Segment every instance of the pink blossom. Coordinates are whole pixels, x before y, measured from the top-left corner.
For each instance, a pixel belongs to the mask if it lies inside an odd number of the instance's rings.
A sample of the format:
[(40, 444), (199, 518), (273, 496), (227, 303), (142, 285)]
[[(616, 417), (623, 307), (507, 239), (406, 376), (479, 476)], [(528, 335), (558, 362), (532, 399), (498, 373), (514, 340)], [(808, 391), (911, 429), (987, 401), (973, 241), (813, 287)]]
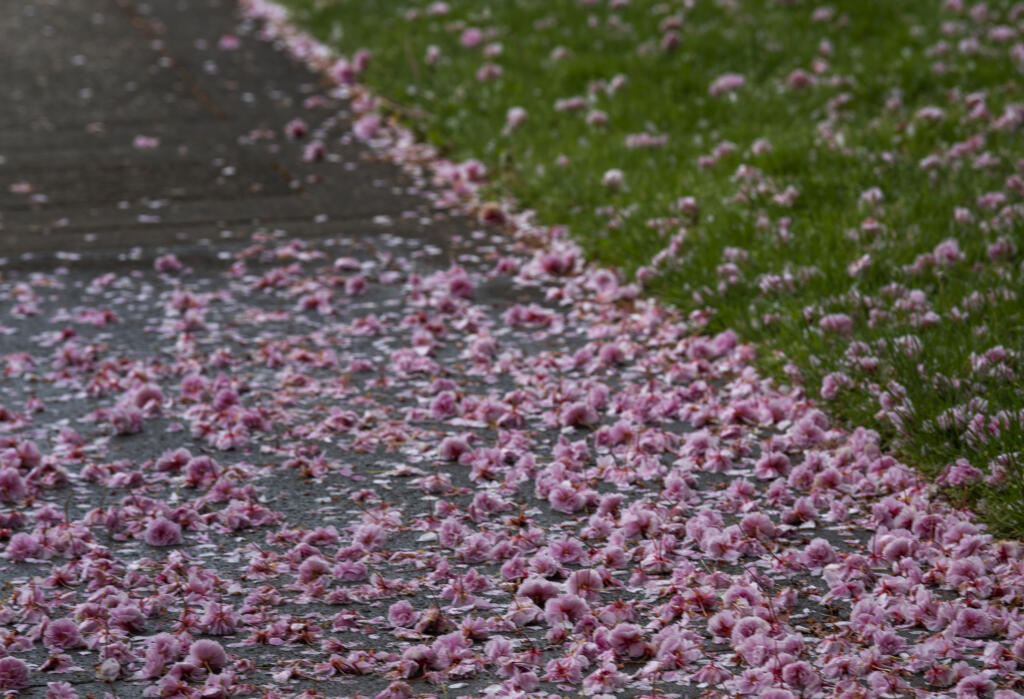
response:
[(770, 629), (770, 625), (764, 620), (755, 616), (749, 616), (741, 618), (734, 624), (730, 635), (731, 641), (735, 648), (744, 640), (758, 634), (764, 634)]
[(450, 391), (444, 391), (436, 396), (431, 402), (430, 407), (431, 417), (436, 420), (444, 420), (456, 416), (458, 412), (457, 400), (454, 393)]
[(119, 406), (112, 409), (109, 414), (109, 421), (116, 435), (129, 435), (138, 433), (143, 430), (143, 415), (137, 408), (129, 406)]
[[(571, 572), (567, 581), (567, 589), (570, 594), (577, 595), (591, 602), (600, 600), (600, 593), (604, 586), (601, 576), (596, 570), (588, 569), (583, 569)], [(520, 588), (520, 594), (522, 594), (522, 588)]]
[(25, 482), (17, 470), (13, 468), (0, 468), (0, 501), (7, 502), (19, 502), (24, 498), (27, 492)]
[(66, 618), (60, 618), (50, 621), (47, 625), (44, 634), (44, 641), (47, 647), (51, 648), (66, 649), (76, 648), (82, 645), (83, 641), (77, 625), (73, 620)]
[(343, 58), (339, 58), (330, 69), (330, 74), (337, 83), (341, 85), (350, 85), (356, 83), (357, 72), (353, 64)]
[(28, 533), (21, 532), (13, 534), (10, 539), (6, 548), (6, 554), (11, 561), (18, 562), (22, 562), (39, 554), (41, 550), (41, 546), (37, 537)]
[(507, 110), (504, 132), (507, 134), (519, 128), (528, 119), (528, 113), (523, 107), (512, 107)]
[(955, 463), (948, 466), (937, 480), (938, 483), (954, 486), (973, 483), (979, 481), (983, 477), (983, 473), (978, 469), (973, 466), (965, 459), (958, 459)]
[(822, 538), (814, 538), (807, 546), (804, 550), (801, 557), (805, 564), (812, 568), (820, 568), (836, 560), (837, 555), (831, 544), (826, 540)]
[(184, 266), (178, 258), (172, 254), (167, 254), (156, 258), (154, 262), (154, 269), (158, 272), (166, 274), (174, 274), (184, 271)]
[(599, 418), (595, 409), (586, 403), (578, 402), (565, 405), (561, 411), (560, 420), (561, 425), (567, 427), (585, 427), (595, 424)]
[(147, 525), (144, 537), (147, 544), (158, 547), (174, 546), (182, 543), (183, 539), (180, 525), (164, 517), (156, 517)]
[(474, 48), (482, 42), (483, 38), (483, 33), (480, 29), (471, 27), (464, 30), (460, 36), (459, 42), (463, 47), (470, 48)]
[(377, 114), (371, 113), (359, 118), (354, 124), (352, 128), (353, 132), (359, 140), (367, 141), (373, 138), (377, 133), (381, 125), (381, 119)]
[(965, 258), (964, 253), (960, 250), (958, 241), (954, 238), (950, 238), (938, 244), (934, 249), (932, 253), (937, 264), (945, 266), (951, 266)]
[(797, 661), (784, 666), (782, 670), (782, 680), (791, 688), (805, 694), (813, 694), (819, 690), (821, 686), (821, 680), (818, 674), (810, 664), (804, 661)]
[(715, 97), (734, 92), (743, 86), (746, 81), (743, 75), (735, 73), (725, 73), (717, 78), (710, 84), (708, 92), (711, 97)]
[(973, 638), (981, 638), (989, 636), (992, 632), (992, 621), (987, 613), (981, 610), (967, 607), (961, 609), (954, 618), (951, 625), (952, 630), (958, 635)]
[(209, 602), (199, 623), (205, 632), (211, 635), (230, 635), (235, 633), (241, 623), (241, 618), (231, 605), (227, 605), (216, 602)]
[(47, 691), (45, 695), (45, 699), (78, 699), (79, 695), (75, 692), (74, 687), (70, 682), (47, 682)]
[(307, 162), (319, 162), (325, 159), (327, 155), (327, 151), (326, 147), (322, 141), (316, 140), (307, 144), (303, 150), (303, 160)]
[(955, 686), (956, 695), (957, 699), (972, 699), (985, 697), (996, 688), (996, 684), (992, 680), (982, 673), (971, 673), (962, 678)]
[(618, 169), (609, 169), (602, 175), (602, 185), (607, 189), (614, 191), (622, 189), (625, 183), (625, 177), (623, 172)]
[(839, 313), (826, 315), (819, 320), (819, 326), (823, 329), (839, 334), (848, 334), (852, 329), (853, 325), (853, 321), (847, 314)]
[(544, 609), (544, 616), (549, 625), (554, 626), (567, 622), (577, 622), (589, 609), (587, 603), (579, 596), (572, 594), (563, 594), (547, 600)]
[(17, 658), (8, 656), (0, 659), (0, 689), (16, 690), (24, 688), (28, 685), (29, 675), (29, 669), (25, 662)]
[(643, 630), (635, 624), (621, 623), (613, 628), (608, 638), (609, 645), (615, 653), (621, 657), (637, 658), (647, 654), (647, 645), (643, 637)]
[(285, 125), (284, 130), (286, 136), (291, 139), (302, 139), (308, 132), (308, 125), (301, 119), (296, 118), (290, 121)]
[(414, 608), (408, 600), (402, 600), (391, 605), (388, 610), (388, 619), (389, 623), (396, 627), (412, 627), (416, 622), (419, 617), (419, 613)]
[(201, 639), (193, 642), (189, 649), (188, 660), (197, 666), (201, 667), (205, 667), (215, 672), (224, 668), (228, 662), (228, 658), (223, 648), (218, 642), (205, 639)]

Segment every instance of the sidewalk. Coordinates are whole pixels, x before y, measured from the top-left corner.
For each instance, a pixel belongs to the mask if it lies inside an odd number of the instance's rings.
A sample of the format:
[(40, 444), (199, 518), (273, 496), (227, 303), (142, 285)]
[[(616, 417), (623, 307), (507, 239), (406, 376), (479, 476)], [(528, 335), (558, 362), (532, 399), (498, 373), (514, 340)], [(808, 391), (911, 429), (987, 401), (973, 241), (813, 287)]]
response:
[[(238, 21), (234, 2), (136, 2), (129, 0), (88, 0), (84, 2), (25, 3), (23, 11), (6, 13), (0, 20), (3, 36), (21, 37), (2, 46), (12, 96), (0, 111), (0, 153), (5, 158), (0, 174), (0, 252), (15, 261), (24, 253), (75, 252), (96, 260), (121, 255), (139, 245), (148, 260), (162, 247), (193, 251), (203, 241), (245, 240), (255, 230), (288, 227), (291, 234), (313, 236), (372, 228), (374, 216), (414, 210), (428, 216), (421, 199), (403, 193), (412, 183), (393, 168), (376, 162), (359, 149), (337, 143), (347, 126), (328, 117), (338, 113), (338, 102), (323, 97), (322, 81), (261, 41), (247, 41), (232, 50)], [(331, 142), (332, 163), (306, 163), (302, 147), (286, 142), (282, 126), (298, 117), (318, 126), (320, 139)], [(447, 232), (396, 218), (395, 233), (445, 241)], [(315, 108), (302, 106), (311, 95), (318, 95)]]
[[(0, 107), (1, 297), (7, 300), (0, 323), (0, 516), (3, 644), (0, 687), (28, 697), (113, 696), (578, 696), (910, 696), (928, 683), (931, 696), (1018, 696), (1017, 659), (1024, 655), (1018, 604), (1024, 592), (1018, 545), (993, 541), (964, 514), (932, 500), (912, 469), (883, 454), (873, 432), (842, 433), (800, 393), (760, 380), (748, 364), (754, 350), (729, 333), (702, 338), (701, 324), (643, 299), (609, 272), (585, 267), (572, 243), (552, 237), (539, 251), (494, 227), (441, 213), (416, 192), (426, 187), (351, 139), (344, 105), (326, 96), (330, 87), (242, 28), (233, 3), (191, 0), (24, 2), (0, 21), (17, 97)], [(303, 158), (314, 139), (326, 145), (323, 162)]]

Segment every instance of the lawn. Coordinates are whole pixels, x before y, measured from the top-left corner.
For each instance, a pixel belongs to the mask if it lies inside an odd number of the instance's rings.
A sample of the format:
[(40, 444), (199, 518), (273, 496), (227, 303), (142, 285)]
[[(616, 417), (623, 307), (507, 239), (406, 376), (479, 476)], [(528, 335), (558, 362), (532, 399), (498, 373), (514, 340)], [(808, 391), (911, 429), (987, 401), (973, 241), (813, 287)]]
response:
[(512, 197), (548, 224), (564, 224), (595, 261), (614, 266), (661, 298), (686, 310), (711, 309), (710, 332), (730, 327), (759, 346), (761, 367), (783, 382), (796, 381), (845, 423), (874, 427), (898, 455), (941, 483), (953, 500), (973, 505), (998, 534), (1024, 534), (1024, 412), (1021, 223), (1024, 212), (1024, 94), (1024, 5), (1000, 1), (964, 6), (959, 2), (838, 0), (826, 6), (790, 1), (512, 0), (390, 3), (373, 0), (287, 0), (295, 22), (349, 57), (366, 48), (370, 59), (358, 78), (386, 100), (387, 108), (454, 159), (479, 158), (488, 168), (495, 198)]

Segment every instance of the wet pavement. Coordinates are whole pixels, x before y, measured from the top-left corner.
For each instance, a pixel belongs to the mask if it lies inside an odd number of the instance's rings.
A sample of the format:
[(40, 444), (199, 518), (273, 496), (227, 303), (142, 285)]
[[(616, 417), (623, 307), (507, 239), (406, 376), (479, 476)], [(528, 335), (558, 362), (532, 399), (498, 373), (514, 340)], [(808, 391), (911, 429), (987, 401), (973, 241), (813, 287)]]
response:
[[(19, 39), (0, 46), (7, 95), (0, 113), (0, 254), (11, 265), (52, 255), (104, 260), (128, 255), (151, 260), (165, 249), (198, 254), (197, 245), (249, 238), (253, 231), (288, 227), (295, 235), (314, 236), (369, 227), (382, 212), (429, 215), (422, 200), (403, 191), (412, 183), (394, 168), (376, 161), (361, 148), (339, 142), (346, 129), (345, 110), (336, 100), (325, 99), (323, 79), (284, 57), (267, 42), (246, 41), (233, 48), (239, 20), (234, 3), (223, 0), (144, 3), (127, 0), (90, 0), (83, 2), (25, 2), (0, 16), (0, 33)], [(321, 139), (332, 142), (326, 162), (306, 163), (302, 148), (289, 143), (282, 132), (285, 123), (304, 114)], [(393, 222), (401, 233), (444, 242), (445, 234), (419, 224), (416, 217)], [(314, 94), (317, 106), (306, 110), (303, 105)]]

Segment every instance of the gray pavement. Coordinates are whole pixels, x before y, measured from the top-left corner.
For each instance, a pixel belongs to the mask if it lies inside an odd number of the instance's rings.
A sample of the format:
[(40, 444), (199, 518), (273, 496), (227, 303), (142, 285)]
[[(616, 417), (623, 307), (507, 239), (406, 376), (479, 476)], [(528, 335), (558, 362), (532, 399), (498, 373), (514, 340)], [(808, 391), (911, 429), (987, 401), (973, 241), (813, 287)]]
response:
[[(341, 227), (353, 230), (373, 225), (374, 216), (389, 212), (400, 233), (444, 243), (446, 232), (416, 223), (421, 216), (431, 216), (422, 199), (405, 192), (412, 183), (393, 167), (379, 162), (362, 149), (339, 141), (346, 128), (344, 105), (328, 98), (312, 109), (302, 107), (307, 96), (325, 94), (321, 80), (262, 41), (244, 41), (237, 50), (219, 48), (220, 37), (236, 35), (239, 19), (231, 0), (165, 0), (147, 3), (130, 0), (85, 0), (78, 2), (15, 2), (0, 17), (0, 36), (18, 38), (0, 43), (0, 61), (5, 67), (5, 97), (0, 112), (0, 255), (13, 264), (65, 252), (89, 258), (118, 258), (138, 247), (149, 261), (164, 249), (196, 251), (201, 242), (244, 239), (257, 229), (298, 228), (304, 236), (324, 235)], [(285, 140), (282, 126), (295, 117), (305, 118), (317, 136), (330, 143), (329, 162), (307, 163), (302, 159), (302, 145)], [(155, 139), (140, 148), (135, 145), (138, 136)], [(400, 219), (394, 215), (414, 211), (418, 216)]]

